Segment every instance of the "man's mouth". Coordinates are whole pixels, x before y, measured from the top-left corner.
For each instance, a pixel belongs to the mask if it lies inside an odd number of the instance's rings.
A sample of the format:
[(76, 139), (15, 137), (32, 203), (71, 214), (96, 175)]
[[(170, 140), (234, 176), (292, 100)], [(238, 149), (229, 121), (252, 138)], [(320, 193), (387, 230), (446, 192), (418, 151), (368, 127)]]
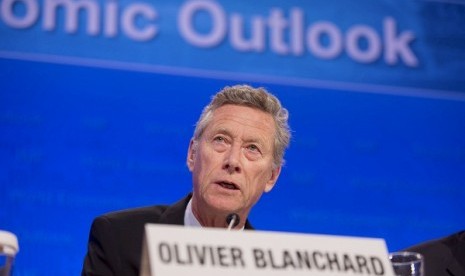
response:
[(223, 181), (218, 182), (216, 183), (218, 184), (224, 188), (232, 190), (239, 190), (239, 187), (235, 184), (231, 182)]

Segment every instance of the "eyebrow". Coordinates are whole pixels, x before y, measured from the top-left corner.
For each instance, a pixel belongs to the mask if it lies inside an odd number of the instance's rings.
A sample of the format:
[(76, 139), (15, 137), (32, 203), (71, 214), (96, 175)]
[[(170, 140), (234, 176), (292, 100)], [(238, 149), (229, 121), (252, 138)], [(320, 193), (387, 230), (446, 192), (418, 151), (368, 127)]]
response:
[(212, 138), (216, 135), (219, 134), (225, 135), (228, 136), (233, 137), (233, 136), (232, 132), (223, 127), (219, 128), (216, 128), (211, 131), (208, 136)]
[[(211, 133), (214, 135), (219, 134), (223, 134), (232, 137), (234, 136), (231, 131), (223, 127), (216, 129)], [(259, 138), (249, 138), (241, 141), (248, 143), (254, 143), (260, 145), (261, 147), (265, 147), (265, 143), (266, 144), (264, 140)]]

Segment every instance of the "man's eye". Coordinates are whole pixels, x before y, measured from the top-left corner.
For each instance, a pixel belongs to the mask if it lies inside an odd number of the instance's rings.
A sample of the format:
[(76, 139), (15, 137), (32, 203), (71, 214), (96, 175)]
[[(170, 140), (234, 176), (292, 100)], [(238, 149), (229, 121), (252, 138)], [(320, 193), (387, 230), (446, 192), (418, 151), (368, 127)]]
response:
[(221, 142), (225, 141), (224, 137), (220, 136), (218, 136), (214, 138), (214, 141)]
[(249, 145), (247, 148), (251, 151), (257, 151), (258, 153), (259, 149), (256, 145)]

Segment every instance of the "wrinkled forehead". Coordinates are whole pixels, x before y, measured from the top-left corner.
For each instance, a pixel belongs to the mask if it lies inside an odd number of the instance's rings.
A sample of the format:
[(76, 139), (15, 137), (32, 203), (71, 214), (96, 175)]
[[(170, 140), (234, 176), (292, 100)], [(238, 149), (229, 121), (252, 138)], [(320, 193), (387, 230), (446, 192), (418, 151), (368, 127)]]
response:
[(273, 139), (276, 131), (276, 127), (272, 115), (258, 109), (245, 106), (231, 105), (226, 105), (217, 109), (212, 113), (212, 117), (206, 128), (208, 132), (214, 131), (215, 132), (228, 132), (228, 134), (234, 134), (241, 135), (244, 137), (248, 137), (252, 140), (256, 135), (256, 139), (269, 140)]
[(220, 107), (216, 109), (212, 112), (212, 117), (209, 124), (221, 122), (229, 122), (251, 127), (270, 130), (274, 132), (275, 128), (275, 123), (272, 115), (268, 113), (257, 108), (247, 106), (239, 105), (234, 105), (228, 104)]

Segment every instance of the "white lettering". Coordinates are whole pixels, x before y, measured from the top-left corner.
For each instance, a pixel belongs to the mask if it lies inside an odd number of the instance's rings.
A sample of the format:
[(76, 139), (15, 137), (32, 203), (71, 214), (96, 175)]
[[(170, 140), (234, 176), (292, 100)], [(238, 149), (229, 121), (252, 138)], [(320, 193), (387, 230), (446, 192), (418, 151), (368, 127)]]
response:
[[(267, 15), (251, 15), (247, 17), (239, 12), (228, 13), (216, 0), (188, 0), (180, 8), (177, 18), (178, 29), (181, 36), (187, 43), (199, 48), (212, 48), (226, 41), (234, 51), (259, 53), (267, 50), (278, 55), (300, 57), (307, 54), (319, 59), (332, 60), (345, 53), (351, 60), (360, 63), (371, 63), (381, 59), (388, 65), (395, 65), (402, 63), (410, 67), (418, 67), (419, 61), (412, 48), (415, 35), (412, 30), (399, 30), (396, 20), (391, 17), (384, 17), (381, 30), (365, 24), (355, 24), (342, 29), (333, 22), (325, 21), (307, 22), (303, 8), (293, 7), (288, 12), (278, 7), (272, 7)], [(0, 0), (0, 18), (6, 26), (19, 29), (28, 28), (40, 23), (43, 30), (52, 31), (63, 25), (65, 33), (72, 34), (82, 31), (91, 36), (101, 35), (107, 38), (116, 37), (121, 33), (133, 40), (143, 42), (155, 38), (160, 31), (156, 23), (158, 12), (151, 5), (139, 2), (127, 2), (124, 6), (117, 0)], [(42, 14), (42, 21), (37, 23)]]
[[(225, 36), (227, 31), (226, 20), (226, 16), (223, 10), (216, 2), (212, 1), (198, 0), (200, 1), (191, 1), (182, 6), (181, 10), (178, 17), (178, 25), (182, 36), (190, 43), (198, 47), (208, 48), (213, 47), (221, 43)], [(196, 14), (201, 12), (206, 12), (212, 19), (210, 32), (206, 34), (202, 34), (197, 31), (194, 26), (194, 18)]]
[[(3, 0), (1, 4), (1, 16), (6, 24), (11, 27), (21, 29), (31, 27), (35, 23), (38, 18), (39, 14), (39, 8), (37, 2), (34, 0)], [(13, 9), (14, 5), (22, 2), (25, 6), (25, 14), (22, 18), (15, 15)]]
[[(325, 59), (333, 59), (340, 55), (342, 51), (343, 45), (342, 41), (342, 36), (341, 32), (337, 26), (330, 22), (318, 22), (313, 25), (307, 29), (307, 46), (310, 51), (315, 55), (320, 58)], [(322, 45), (321, 40), (322, 36), (326, 36), (328, 41), (327, 46)]]
[(402, 32), (398, 37), (397, 35), (397, 29), (395, 19), (388, 17), (384, 19), (384, 35), (385, 51), (384, 55), (386, 63), (392, 65), (396, 64), (398, 61), (398, 56), (402, 58), (406, 65), (413, 67), (418, 66), (418, 61), (416, 57), (413, 53), (409, 46), (409, 45), (415, 38), (414, 34), (410, 31), (406, 31)]
[(289, 48), (286, 44), (284, 40), (284, 30), (288, 27), (289, 23), (283, 18), (283, 12), (279, 9), (276, 8), (271, 10), (269, 19), (268, 23), (270, 28), (270, 40), (271, 38), (270, 44), (271, 50), (279, 54), (285, 55), (289, 53)]
[(240, 51), (251, 51), (262, 52), (265, 48), (265, 24), (263, 18), (257, 16), (252, 19), (252, 25), (250, 29), (250, 38), (247, 40), (245, 37), (245, 30), (243, 17), (238, 14), (233, 14), (231, 17), (231, 43), (234, 48)]
[(293, 8), (291, 11), (291, 44), (292, 50), (294, 55), (302, 55), (304, 52), (304, 14), (302, 10), (297, 8)]
[[(355, 60), (362, 63), (369, 63), (374, 61), (378, 59), (382, 50), (381, 45), (381, 41), (378, 35), (375, 30), (367, 26), (358, 25), (353, 27), (348, 30), (346, 38), (347, 52), (348, 55)], [(366, 51), (360, 48), (359, 43), (361, 39), (365, 39), (367, 43)]]
[(136, 26), (136, 19), (139, 17), (149, 22), (155, 20), (157, 17), (157, 12), (150, 6), (146, 4), (138, 3), (131, 5), (125, 9), (122, 15), (122, 29), (126, 35), (134, 40), (139, 41), (146, 41), (154, 38), (158, 31), (157, 27), (153, 24), (147, 24), (144, 29)]
[(114, 37), (117, 35), (118, 31), (118, 13), (119, 9), (118, 4), (116, 1), (112, 0), (105, 5), (105, 14), (106, 12), (104, 27), (104, 32), (107, 37)]
[(90, 35), (97, 35), (99, 32), (99, 23), (100, 19), (99, 17), (100, 9), (96, 2), (89, 0), (71, 1), (73, 0), (45, 0), (44, 15), (44, 29), (50, 31), (56, 29), (56, 20), (57, 8), (62, 7), (66, 12), (65, 31), (68, 33), (76, 33), (78, 29), (79, 23), (79, 12), (81, 9), (87, 12), (87, 33)]
[[(87, 16), (87, 34), (94, 36), (100, 34), (101, 22), (100, 18), (101, 10), (104, 11), (103, 25), (104, 29), (104, 35), (107, 37), (114, 37), (118, 34), (119, 12), (119, 8), (118, 3), (114, 0), (108, 0), (102, 10), (96, 1), (88, 0), (45, 0), (44, 5), (44, 17), (43, 26), (45, 30), (51, 31), (56, 29), (57, 25), (57, 14), (61, 8), (65, 14), (65, 31), (68, 33), (76, 33), (79, 28), (79, 15), (81, 11), (85, 11)], [(153, 22), (157, 17), (157, 13), (154, 8), (146, 4), (138, 3), (134, 3), (125, 8), (122, 12), (121, 19), (122, 28), (125, 34), (130, 38), (137, 41), (146, 41), (155, 37), (158, 30)], [(145, 26), (138, 26), (135, 22), (144, 22)]]

